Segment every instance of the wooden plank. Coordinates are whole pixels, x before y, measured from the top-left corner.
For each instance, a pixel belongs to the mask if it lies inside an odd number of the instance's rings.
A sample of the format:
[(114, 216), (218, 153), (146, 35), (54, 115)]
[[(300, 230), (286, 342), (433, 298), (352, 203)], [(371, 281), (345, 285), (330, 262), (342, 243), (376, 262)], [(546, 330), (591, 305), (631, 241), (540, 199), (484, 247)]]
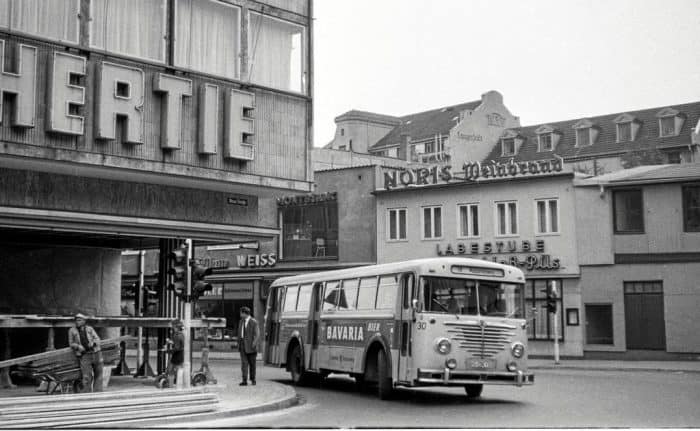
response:
[[(15, 365), (23, 364), (28, 362), (60, 356), (60, 355), (73, 352), (72, 348), (68, 347), (60, 349), (29, 355), (2, 361), (0, 361), (0, 369)], [(118, 343), (123, 340), (135, 339), (131, 336), (120, 336), (122, 337), (113, 338), (100, 341), (100, 346), (109, 344)]]
[(0, 411), (5, 408), (34, 404), (58, 404), (67, 402), (103, 399), (120, 399), (147, 398), (163, 396), (173, 396), (181, 394), (191, 394), (208, 393), (208, 388), (204, 386), (199, 386), (186, 389), (177, 389), (173, 388), (161, 389), (146, 388), (142, 389), (137, 388), (133, 389), (111, 391), (88, 393), (78, 393), (47, 395), (35, 395), (16, 397), (10, 397), (0, 398), (2, 401)]
[[(28, 315), (0, 315), (0, 328), (57, 328), (70, 327), (74, 326), (74, 316)], [(87, 318), (87, 324), (94, 327), (127, 327), (132, 328), (136, 327), (153, 328), (168, 328), (173, 318), (163, 317), (141, 317), (119, 316), (99, 316)], [(226, 327), (226, 318), (210, 317), (201, 319), (192, 319), (192, 328), (202, 328), (206, 327), (215, 328), (221, 328)]]

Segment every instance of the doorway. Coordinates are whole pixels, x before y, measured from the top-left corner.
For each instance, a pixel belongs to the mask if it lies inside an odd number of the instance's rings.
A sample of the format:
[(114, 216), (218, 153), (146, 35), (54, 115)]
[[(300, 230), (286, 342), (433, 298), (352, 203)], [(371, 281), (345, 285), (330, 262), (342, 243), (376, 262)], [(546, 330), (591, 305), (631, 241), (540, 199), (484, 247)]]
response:
[(641, 282), (624, 282), (625, 321), (627, 349), (654, 350), (666, 350), (663, 285), (661, 281), (643, 281)]

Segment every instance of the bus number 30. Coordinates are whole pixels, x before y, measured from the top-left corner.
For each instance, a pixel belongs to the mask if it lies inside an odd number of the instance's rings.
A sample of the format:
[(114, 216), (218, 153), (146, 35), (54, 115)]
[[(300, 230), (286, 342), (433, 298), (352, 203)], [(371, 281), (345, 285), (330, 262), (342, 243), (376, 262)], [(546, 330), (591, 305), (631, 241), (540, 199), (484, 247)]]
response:
[(420, 330), (425, 330), (427, 327), (427, 323), (425, 322), (417, 322), (417, 329)]

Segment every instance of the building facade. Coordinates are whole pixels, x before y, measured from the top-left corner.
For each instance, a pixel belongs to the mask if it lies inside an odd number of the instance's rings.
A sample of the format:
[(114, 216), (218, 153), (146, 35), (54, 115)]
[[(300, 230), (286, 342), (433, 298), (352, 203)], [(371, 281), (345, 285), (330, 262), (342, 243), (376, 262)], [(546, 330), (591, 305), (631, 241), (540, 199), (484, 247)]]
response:
[[(2, 115), (0, 126), (0, 261), (17, 269), (0, 275), (0, 283), (10, 287), (0, 301), (1, 312), (71, 314), (77, 311), (99, 315), (119, 315), (122, 280), (122, 249), (163, 248), (179, 239), (191, 238), (200, 243), (227, 243), (253, 240), (268, 241), (279, 235), (275, 212), (260, 202), (278, 194), (309, 193), (312, 187), (311, 153), (312, 67), (312, 1), (242, 0), (73, 0), (58, 2), (9, 0), (0, 4), (0, 39)], [(162, 261), (157, 292), (161, 316), (177, 315), (179, 303), (166, 288)], [(16, 349), (28, 337), (17, 336)], [(27, 346), (37, 351), (46, 346)]]

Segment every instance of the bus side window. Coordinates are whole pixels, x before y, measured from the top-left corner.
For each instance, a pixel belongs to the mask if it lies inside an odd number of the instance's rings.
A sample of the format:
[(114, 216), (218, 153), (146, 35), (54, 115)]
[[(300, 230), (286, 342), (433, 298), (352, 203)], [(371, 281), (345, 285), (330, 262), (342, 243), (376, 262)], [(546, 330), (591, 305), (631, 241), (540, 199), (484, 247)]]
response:
[(358, 292), (357, 309), (362, 310), (374, 309), (375, 305), (377, 289), (377, 277), (369, 277), (360, 279), (359, 294)]
[(341, 295), (338, 304), (338, 309), (348, 310), (352, 310), (356, 309), (357, 297), (359, 286), (359, 279), (352, 279), (348, 280), (343, 280), (341, 288)]
[(412, 293), (412, 289), (414, 282), (414, 277), (413, 273), (406, 273), (402, 275), (401, 280), (403, 304), (403, 308), (407, 309), (411, 307)]
[(392, 309), (396, 307), (396, 303), (398, 290), (398, 274), (391, 274), (393, 275), (382, 276), (380, 277), (376, 304), (376, 309)]
[(296, 307), (298, 292), (298, 286), (294, 285), (295, 286), (288, 286), (286, 289), (285, 301), (283, 311), (288, 312), (295, 311)]
[(312, 284), (302, 284), (299, 289), (297, 311), (309, 311), (311, 304), (310, 305), (311, 299), (311, 294)]
[(335, 310), (340, 296), (339, 281), (333, 281), (331, 282), (326, 282), (325, 296), (324, 298), (323, 311)]

